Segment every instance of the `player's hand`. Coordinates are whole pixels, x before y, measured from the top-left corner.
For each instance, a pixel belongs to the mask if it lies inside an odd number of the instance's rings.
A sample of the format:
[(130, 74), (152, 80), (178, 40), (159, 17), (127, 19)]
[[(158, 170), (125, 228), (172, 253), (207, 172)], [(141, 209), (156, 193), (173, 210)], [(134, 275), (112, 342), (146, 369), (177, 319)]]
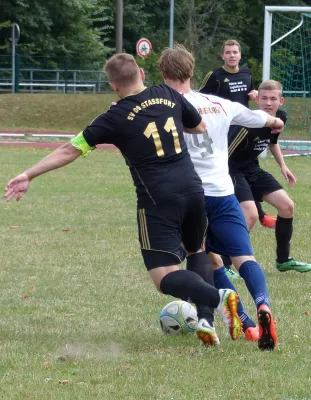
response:
[(256, 90), (252, 90), (252, 91), (248, 93), (249, 98), (251, 101), (255, 101), (258, 95), (258, 91)]
[(9, 201), (16, 196), (16, 200), (19, 201), (24, 194), (28, 190), (30, 182), (29, 177), (24, 173), (23, 173), (10, 180), (5, 188), (5, 193), (4, 198), (8, 201)]
[(117, 102), (111, 102), (109, 109), (111, 109), (111, 107), (117, 105)]
[(287, 182), (290, 186), (291, 187), (295, 186), (296, 182), (296, 179), (292, 172), (285, 166), (281, 168), (281, 171)]
[(277, 134), (281, 133), (284, 129), (284, 123), (280, 118), (276, 118), (275, 117), (274, 122), (271, 126), (270, 124), (271, 132), (271, 133), (276, 134)]

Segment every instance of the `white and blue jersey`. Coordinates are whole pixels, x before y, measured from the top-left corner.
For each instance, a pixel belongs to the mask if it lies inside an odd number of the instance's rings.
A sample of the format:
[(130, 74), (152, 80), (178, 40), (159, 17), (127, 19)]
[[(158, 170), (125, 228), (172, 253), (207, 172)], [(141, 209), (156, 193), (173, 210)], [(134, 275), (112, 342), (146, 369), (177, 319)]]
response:
[(183, 134), (194, 166), (202, 181), (205, 197), (206, 211), (209, 225), (207, 239), (207, 249), (216, 253), (231, 256), (253, 255), (253, 252), (244, 216), (239, 204), (234, 194), (234, 187), (228, 169), (228, 133), (230, 125), (239, 125), (256, 128), (261, 128), (266, 124), (267, 114), (260, 110), (252, 111), (240, 104), (211, 95), (205, 95), (191, 91), (184, 94), (185, 98), (196, 108), (206, 124), (207, 130), (206, 134)]

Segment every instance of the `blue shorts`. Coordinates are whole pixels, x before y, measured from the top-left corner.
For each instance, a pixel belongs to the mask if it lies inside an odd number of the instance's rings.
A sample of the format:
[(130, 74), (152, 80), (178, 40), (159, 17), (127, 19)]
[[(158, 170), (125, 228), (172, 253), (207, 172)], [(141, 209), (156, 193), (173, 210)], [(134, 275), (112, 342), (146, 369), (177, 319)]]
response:
[(205, 196), (205, 205), (208, 222), (208, 228), (206, 240), (206, 252), (210, 251), (218, 254), (232, 257), (233, 256), (248, 256), (253, 255), (253, 251), (245, 219), (239, 203), (235, 195), (228, 195), (230, 196), (219, 197)]

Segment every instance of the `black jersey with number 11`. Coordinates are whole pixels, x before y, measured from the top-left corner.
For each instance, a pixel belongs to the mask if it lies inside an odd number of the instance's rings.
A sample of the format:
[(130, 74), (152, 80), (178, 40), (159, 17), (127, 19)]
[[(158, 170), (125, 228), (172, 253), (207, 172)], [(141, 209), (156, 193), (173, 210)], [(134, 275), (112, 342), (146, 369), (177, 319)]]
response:
[(194, 169), (183, 136), (183, 126), (194, 129), (201, 121), (201, 117), (192, 105), (181, 94), (165, 85), (160, 85), (147, 88), (140, 92), (129, 96), (119, 101), (105, 113), (100, 115), (83, 131), (83, 135), (89, 146), (95, 146), (102, 143), (110, 143), (119, 148), (130, 169), (136, 190), (139, 208), (159, 204), (180, 196), (203, 191), (201, 181)]

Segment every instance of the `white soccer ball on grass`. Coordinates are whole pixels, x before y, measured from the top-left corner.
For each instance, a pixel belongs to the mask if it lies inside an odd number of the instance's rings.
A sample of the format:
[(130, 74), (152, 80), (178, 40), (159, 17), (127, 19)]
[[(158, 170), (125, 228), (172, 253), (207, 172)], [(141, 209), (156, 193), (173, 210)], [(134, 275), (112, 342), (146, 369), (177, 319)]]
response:
[(180, 300), (176, 300), (169, 303), (164, 307), (160, 313), (160, 324), (162, 331), (166, 334), (176, 336), (180, 335), (184, 335), (195, 332), (197, 325), (198, 321), (197, 312), (195, 308), (189, 303), (185, 301)]

